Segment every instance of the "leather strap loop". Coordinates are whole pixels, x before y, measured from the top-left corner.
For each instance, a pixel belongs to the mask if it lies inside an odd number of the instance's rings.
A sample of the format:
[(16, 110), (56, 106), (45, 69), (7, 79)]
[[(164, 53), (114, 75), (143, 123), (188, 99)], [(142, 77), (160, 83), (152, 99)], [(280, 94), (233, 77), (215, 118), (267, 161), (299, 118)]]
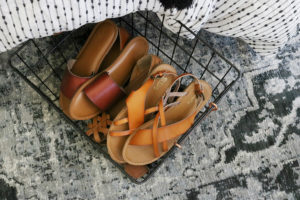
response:
[(109, 109), (113, 105), (122, 97), (126, 95), (126, 94), (122, 88), (111, 78), (107, 72), (104, 72), (98, 77), (83, 90), (85, 94), (101, 111), (105, 111)]

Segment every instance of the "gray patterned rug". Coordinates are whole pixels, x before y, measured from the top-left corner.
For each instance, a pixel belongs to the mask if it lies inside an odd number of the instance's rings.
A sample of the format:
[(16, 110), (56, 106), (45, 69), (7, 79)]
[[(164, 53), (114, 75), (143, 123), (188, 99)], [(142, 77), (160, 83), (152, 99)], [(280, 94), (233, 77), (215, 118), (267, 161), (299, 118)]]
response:
[(263, 58), (256, 55), (242, 42), (234, 39), (218, 36), (202, 31), (201, 35), (231, 61), (238, 66), (242, 73), (242, 77), (220, 102), (218, 111), (211, 114), (183, 143), (183, 149), (172, 155), (149, 181), (141, 185), (135, 185), (127, 179), (107, 160), (103, 157), (79, 134), (61, 118), (54, 109), (50, 106), (9, 68), (8, 60), (12, 51), (0, 54), (0, 199), (187, 199), (300, 199), (300, 163), (300, 35), (292, 38), (286, 46), (275, 56), (271, 58)]

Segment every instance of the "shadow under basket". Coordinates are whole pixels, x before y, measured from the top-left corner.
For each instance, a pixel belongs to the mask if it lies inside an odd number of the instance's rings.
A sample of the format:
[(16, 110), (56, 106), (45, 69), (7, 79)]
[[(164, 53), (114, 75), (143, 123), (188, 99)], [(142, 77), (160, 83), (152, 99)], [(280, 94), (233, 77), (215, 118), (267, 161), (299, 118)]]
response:
[[(150, 47), (149, 53), (158, 55), (164, 62), (173, 65), (179, 74), (184, 73), (192, 73), (200, 79), (207, 81), (212, 86), (213, 92), (211, 99), (204, 109), (198, 114), (192, 127), (184, 134), (180, 138), (177, 143), (180, 144), (186, 137), (211, 111), (215, 109), (216, 105), (227, 92), (240, 77), (240, 72), (236, 67), (198, 35), (194, 33), (182, 23), (177, 22), (179, 32), (175, 34), (163, 27), (163, 23), (157, 17), (154, 13), (148, 12), (138, 12), (119, 18), (113, 19), (118, 25), (124, 27), (134, 36), (142, 35), (148, 40)], [(95, 24), (88, 24), (72, 32), (65, 32), (46, 38), (30, 40), (26, 42), (11, 56), (10, 63), (13, 70), (41, 96), (45, 100), (69, 123), (79, 132), (83, 134), (92, 145), (93, 145), (123, 173), (127, 177), (133, 182), (139, 184), (148, 180), (174, 151), (177, 147), (175, 145), (161, 158), (148, 166), (149, 172), (140, 178), (135, 179), (125, 172), (123, 166), (113, 161), (109, 155), (105, 144), (98, 144), (85, 134), (86, 126), (86, 122), (80, 121), (73, 121), (66, 116), (61, 110), (58, 103), (60, 86), (63, 75), (68, 59), (75, 58)], [(189, 33), (196, 37), (192, 40), (188, 40), (179, 36), (185, 33)], [(161, 20), (164, 21), (164, 16)]]

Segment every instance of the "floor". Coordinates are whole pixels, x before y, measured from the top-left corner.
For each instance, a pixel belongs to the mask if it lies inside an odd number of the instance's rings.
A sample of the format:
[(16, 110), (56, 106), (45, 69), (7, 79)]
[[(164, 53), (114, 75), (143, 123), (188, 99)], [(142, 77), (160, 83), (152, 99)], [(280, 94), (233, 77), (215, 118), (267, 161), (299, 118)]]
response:
[(182, 145), (183, 149), (177, 151), (170, 157), (150, 180), (140, 186), (132, 183), (117, 169), (91, 146), (83, 136), (79, 134), (60, 117), (57, 112), (11, 70), (7, 62), (13, 50), (0, 55), (0, 199), (187, 199), (300, 199), (300, 92), (300, 34), (293, 38), (289, 42), (276, 56), (263, 58), (255, 54), (241, 41), (212, 34), (202, 31), (200, 35), (217, 49), (238, 67), (242, 73), (242, 77), (219, 103), (219, 110), (208, 116), (189, 136)]

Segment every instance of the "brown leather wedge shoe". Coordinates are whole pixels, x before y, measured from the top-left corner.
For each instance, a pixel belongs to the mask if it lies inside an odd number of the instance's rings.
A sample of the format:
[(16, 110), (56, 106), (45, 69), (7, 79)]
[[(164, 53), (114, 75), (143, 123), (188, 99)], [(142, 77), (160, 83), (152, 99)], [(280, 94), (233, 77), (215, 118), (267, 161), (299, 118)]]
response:
[(66, 115), (70, 117), (69, 108), (70, 102), (72, 98), (76, 91), (82, 84), (90, 79), (100, 71), (103, 71), (106, 67), (110, 66), (113, 61), (118, 57), (120, 53), (124, 48), (129, 38), (129, 34), (126, 30), (122, 28), (118, 28), (114, 22), (110, 20), (106, 20), (97, 24), (95, 27), (77, 56), (76, 60), (70, 60), (61, 83), (61, 87), (59, 103), (62, 110)]
[(106, 111), (110, 109), (114, 104), (124, 96), (126, 96), (126, 92), (123, 87), (124, 85), (129, 79), (134, 66), (138, 60), (142, 57), (147, 54), (148, 50), (148, 43), (146, 39), (142, 37), (135, 37), (127, 44), (121, 53), (108, 68), (104, 69), (101, 73), (99, 73), (85, 82), (78, 88), (73, 96), (69, 106), (69, 113), (72, 118), (78, 120), (85, 120), (90, 119), (98, 114), (102, 111)]

